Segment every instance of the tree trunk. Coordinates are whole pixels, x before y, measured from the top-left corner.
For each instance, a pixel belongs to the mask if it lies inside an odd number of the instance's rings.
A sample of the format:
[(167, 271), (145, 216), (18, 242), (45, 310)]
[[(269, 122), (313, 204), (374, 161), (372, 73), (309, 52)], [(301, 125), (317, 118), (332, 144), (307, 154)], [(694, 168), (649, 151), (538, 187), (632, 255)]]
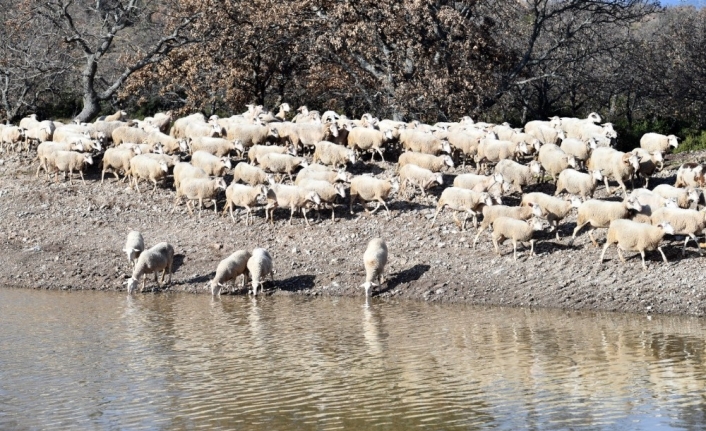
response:
[(95, 55), (87, 55), (86, 66), (82, 73), (83, 109), (76, 118), (79, 122), (87, 122), (93, 119), (100, 111), (100, 107), (99, 98), (94, 86), (94, 81), (97, 70), (97, 63)]

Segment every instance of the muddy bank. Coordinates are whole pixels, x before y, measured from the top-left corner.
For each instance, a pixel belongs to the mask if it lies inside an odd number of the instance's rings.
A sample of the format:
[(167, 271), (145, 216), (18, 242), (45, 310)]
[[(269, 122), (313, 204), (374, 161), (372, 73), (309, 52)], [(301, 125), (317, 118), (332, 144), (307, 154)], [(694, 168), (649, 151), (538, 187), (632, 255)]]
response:
[[(275, 283), (266, 285), (268, 294), (338, 295), (363, 297), (363, 290), (358, 287), (364, 279), (362, 254), (370, 237), (381, 236), (387, 240), (391, 258), (387, 269), (388, 281), (377, 294), (382, 297), (479, 304), (695, 315), (706, 315), (706, 285), (702, 262), (693, 243), (683, 259), (679, 240), (664, 248), (670, 264), (664, 265), (658, 252), (648, 253), (648, 271), (642, 271), (639, 254), (627, 252), (628, 264), (620, 263), (615, 248), (610, 249), (603, 267), (598, 264), (601, 248), (594, 248), (585, 232), (570, 246), (567, 239), (557, 241), (551, 233), (541, 233), (536, 248), (537, 256), (529, 260), (524, 249), (518, 262), (513, 260), (510, 241), (501, 248), (503, 256), (495, 256), (489, 234), (483, 234), (476, 250), (471, 249), (475, 231), (459, 232), (449, 211), (441, 214), (434, 229), (428, 226), (435, 210), (436, 196), (416, 197), (410, 202), (394, 198), (389, 206), (394, 216), (389, 220), (381, 212), (366, 217), (359, 205), (352, 216), (342, 207), (337, 210), (337, 221), (332, 223), (329, 211), (307, 228), (299, 216), (291, 226), (287, 224), (288, 210), (277, 210), (275, 226), (264, 223), (263, 210), (256, 212), (255, 225), (248, 227), (204, 210), (201, 218), (188, 216), (183, 205), (171, 215), (174, 193), (172, 189), (159, 189), (138, 194), (113, 179), (100, 187), (100, 175), (95, 166), (86, 177), (86, 184), (51, 183), (43, 177), (35, 178), (30, 156), (4, 155), (0, 171), (0, 286), (42, 289), (81, 289), (120, 290), (131, 271), (121, 249), (128, 230), (141, 230), (148, 246), (164, 240), (174, 244), (177, 255), (171, 290), (207, 294), (206, 282), (212, 277), (219, 260), (238, 249), (269, 248), (275, 262)], [(672, 157), (668, 168), (651, 185), (672, 181), (680, 161), (702, 159), (704, 155), (696, 153)], [(561, 227), (562, 237), (570, 236), (575, 224), (575, 213)], [(551, 185), (535, 185), (530, 191), (554, 192)], [(453, 181), (453, 174), (464, 171), (459, 167), (445, 178), (449, 186)], [(392, 165), (377, 163), (377, 173)], [(602, 243), (606, 232), (598, 230), (596, 236)], [(507, 199), (511, 204), (520, 201), (517, 196)], [(602, 186), (597, 196), (605, 196)]]

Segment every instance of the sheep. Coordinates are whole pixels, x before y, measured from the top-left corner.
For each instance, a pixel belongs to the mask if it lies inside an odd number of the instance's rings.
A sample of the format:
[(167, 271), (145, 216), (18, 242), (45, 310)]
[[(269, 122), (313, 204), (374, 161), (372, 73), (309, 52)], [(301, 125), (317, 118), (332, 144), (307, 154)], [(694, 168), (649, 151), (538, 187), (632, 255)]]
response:
[(140, 179), (146, 179), (153, 182), (154, 186), (152, 191), (156, 190), (158, 181), (164, 181), (168, 172), (168, 166), (166, 162), (162, 161), (158, 162), (149, 158), (144, 155), (137, 155), (130, 159), (130, 164), (128, 172), (128, 175), (132, 180), (136, 189), (140, 194), (138, 183)]
[(600, 263), (602, 266), (606, 250), (613, 244), (617, 244), (618, 254), (622, 262), (626, 262), (621, 250), (630, 251), (639, 251), (641, 255), (643, 269), (647, 270), (645, 262), (645, 251), (651, 251), (657, 249), (662, 256), (665, 263), (669, 263), (662, 249), (659, 245), (665, 234), (674, 234), (674, 229), (669, 222), (660, 223), (655, 226), (653, 226), (628, 220), (618, 219), (612, 221), (608, 227), (607, 238), (600, 259)]
[(322, 123), (320, 124), (297, 124), (295, 131), (297, 131), (290, 137), (292, 140), (292, 145), (296, 148), (313, 147), (316, 143), (327, 140), (330, 141), (338, 136), (338, 129), (335, 123)]
[(677, 205), (681, 208), (690, 208), (692, 203), (698, 203), (700, 198), (700, 194), (698, 190), (693, 188), (688, 188), (684, 189), (675, 187), (667, 184), (662, 184), (657, 186), (653, 190), (654, 193), (659, 195), (666, 199), (675, 198)]
[(487, 168), (487, 163), (497, 163), (501, 160), (506, 159), (516, 159), (518, 153), (521, 152), (526, 154), (528, 152), (526, 144), (517, 144), (513, 142), (490, 139), (487, 138), (480, 141), (475, 159), (475, 160), (479, 167), (479, 170)]
[(355, 151), (344, 146), (335, 144), (328, 141), (322, 141), (315, 144), (312, 163), (316, 163), (319, 162), (325, 165), (330, 165), (334, 167), (340, 166), (345, 167), (348, 162), (352, 164), (356, 164), (356, 156)]
[(586, 141), (582, 141), (578, 139), (569, 138), (562, 140), (560, 147), (565, 153), (574, 157), (578, 164), (584, 166), (590, 155), (592, 150), (598, 147), (596, 140), (592, 138)]
[(171, 110), (164, 113), (156, 113), (152, 119), (145, 118), (146, 123), (147, 122), (161, 133), (167, 133), (174, 118), (173, 113)]
[(241, 181), (252, 186), (263, 184), (275, 184), (274, 176), (265, 172), (265, 171), (260, 168), (248, 165), (247, 163), (242, 162), (237, 164), (233, 171), (233, 182)]
[(291, 155), (296, 156), (296, 153), (291, 146), (272, 146), (258, 145), (254, 145), (248, 149), (248, 159), (251, 165), (255, 165), (257, 162), (257, 157), (264, 154), (268, 153), (287, 154)]
[(413, 164), (429, 170), (433, 172), (440, 172), (445, 166), (454, 167), (453, 161), (449, 155), (436, 156), (428, 154), (412, 152), (406, 152), (401, 154), (398, 161), (398, 165), (400, 168), (408, 164)]
[(557, 144), (562, 140), (566, 138), (566, 136), (562, 130), (558, 130), (551, 127), (541, 126), (534, 128), (529, 129), (525, 125), (525, 131), (532, 136), (538, 140), (543, 144)]
[(568, 167), (576, 168), (576, 161), (574, 157), (565, 153), (559, 146), (552, 144), (545, 144), (539, 151), (538, 160), (546, 172), (550, 174), (555, 184), (557, 181), (557, 176), (564, 170), (570, 168)]
[(127, 282), (127, 286), (128, 294), (131, 294), (136, 289), (139, 277), (142, 276), (142, 285), (140, 292), (144, 290), (146, 282), (146, 274), (150, 273), (154, 273), (155, 281), (160, 287), (160, 283), (157, 278), (157, 272), (162, 271), (161, 282), (164, 283), (165, 279), (165, 274), (168, 274), (167, 284), (171, 284), (171, 278), (174, 254), (174, 250), (173, 246), (166, 242), (162, 242), (141, 253), (133, 269), (132, 275)]
[(118, 111), (113, 114), (101, 117), (100, 117), (95, 121), (105, 121), (109, 122), (116, 121), (124, 121), (128, 119), (127, 114), (125, 111), (119, 110), (121, 111)]
[(501, 184), (505, 181), (501, 174), (496, 174), (492, 176), (479, 175), (475, 174), (460, 174), (455, 177), (453, 184), (454, 187), (477, 191), (478, 192), (482, 192), (487, 191), (496, 184)]
[(170, 130), (170, 136), (179, 139), (186, 137), (185, 132), (187, 126), (192, 122), (201, 124), (205, 124), (205, 117), (200, 113), (196, 113), (186, 117), (180, 118), (174, 121), (172, 126)]
[(47, 167), (47, 157), (52, 153), (59, 150), (70, 151), (83, 152), (84, 149), (82, 143), (61, 143), (48, 141), (50, 142), (42, 142), (37, 148), (37, 160), (40, 162), (35, 176), (38, 178), (39, 171), (43, 168), (47, 174), (47, 179), (49, 179), (49, 173)]
[(664, 163), (664, 159), (661, 151), (650, 152), (641, 148), (636, 148), (630, 152), (639, 158), (639, 166), (633, 174), (633, 178), (642, 176), (645, 180), (645, 184), (644, 187), (647, 188), (649, 184), (649, 178), (653, 175), (655, 171), (661, 171)]
[(443, 177), (441, 173), (435, 173), (431, 171), (412, 164), (406, 164), (400, 170), (400, 193), (404, 195), (408, 183), (419, 188), (422, 196), (426, 196), (426, 190), (434, 185), (434, 183), (443, 184)]
[(517, 243), (520, 242), (522, 243), (529, 242), (531, 247), (529, 257), (530, 259), (534, 254), (534, 247), (536, 240), (532, 238), (534, 231), (540, 231), (545, 228), (544, 224), (538, 218), (533, 218), (527, 221), (519, 220), (510, 217), (500, 216), (493, 221), (492, 226), (493, 230), (492, 235), (492, 240), (496, 254), (500, 255), (499, 244), (504, 243), (506, 239), (511, 239), (513, 243), (514, 253), (514, 260), (517, 260)]
[(39, 122), (37, 119), (37, 114), (31, 114), (21, 119), (18, 125), (19, 128), (28, 129), (32, 128), (30, 127), (35, 127)]
[(280, 137), (279, 130), (276, 126), (272, 125), (246, 124), (232, 124), (226, 128), (227, 134), (226, 136), (228, 140), (240, 142), (245, 149), (249, 148), (255, 145), (263, 145), (269, 140), (275, 140)]
[(47, 164), (47, 168), (53, 168), (55, 173), (55, 181), (58, 181), (58, 172), (69, 173), (69, 181), (71, 185), (73, 185), (72, 180), (73, 171), (78, 171), (80, 175), (83, 184), (85, 185), (83, 170), (86, 164), (93, 165), (93, 160), (91, 155), (74, 151), (68, 151), (58, 150), (49, 154), (46, 160)]
[(306, 216), (306, 207), (310, 202), (318, 206), (321, 202), (319, 195), (315, 192), (307, 190), (299, 186), (293, 185), (274, 184), (267, 192), (267, 204), (265, 208), (267, 222), (268, 216), (273, 226), (274, 222), (274, 211), (276, 207), (290, 208), (290, 216), (289, 223), (291, 226), (293, 216), (296, 211), (301, 211), (307, 226), (311, 226)]
[[(469, 214), (473, 217), (473, 223), (474, 229), (477, 225), (477, 214), (481, 211), (484, 206), (491, 206), (493, 202), (489, 194), (485, 192), (478, 192), (456, 187), (450, 187), (443, 190), (438, 202), (437, 209), (430, 226), (434, 226), (436, 218), (441, 211), (447, 206), (454, 211), (453, 217), (456, 224), (464, 231), (466, 222)], [(458, 221), (457, 214), (458, 210), (465, 212), (463, 221)]]
[(149, 133), (143, 130), (136, 127), (121, 126), (113, 130), (111, 137), (114, 145), (118, 145), (122, 143), (141, 143), (149, 138)]
[(585, 201), (587, 195), (592, 199), (598, 182), (603, 180), (603, 176), (600, 170), (594, 170), (587, 173), (579, 172), (573, 169), (567, 169), (560, 172), (556, 185), (555, 196), (559, 195), (562, 191), (566, 191), (571, 194), (580, 195), (583, 201)]
[(305, 167), (309, 165), (303, 157), (297, 157), (286, 154), (266, 153), (268, 154), (263, 154), (257, 157), (257, 161), (263, 170), (267, 172), (284, 174), (286, 173), (291, 181), (293, 181), (292, 174), (297, 167)]
[[(127, 126), (129, 123), (124, 122), (120, 121), (110, 122), (101, 121), (97, 121), (91, 125), (96, 134), (98, 137), (98, 133), (102, 134), (104, 138), (110, 137), (112, 140), (112, 132), (119, 127)], [(56, 139), (56, 137), (53, 138)]]
[(601, 118), (599, 114), (592, 112), (584, 119), (569, 117), (553, 117), (549, 120), (553, 127), (564, 132), (568, 138), (576, 138), (580, 136), (581, 129), (586, 125), (594, 125), (601, 122)]
[(220, 177), (224, 176), (226, 170), (233, 168), (230, 159), (226, 157), (218, 157), (204, 151), (195, 151), (191, 159), (191, 164), (204, 170), (208, 175)]
[(19, 148), (19, 146), (25, 138), (25, 129), (20, 127), (14, 126), (5, 126), (2, 130), (0, 137), (0, 143), (4, 148), (11, 149)]
[(495, 219), (502, 217), (508, 217), (520, 220), (528, 220), (534, 217), (539, 217), (543, 216), (542, 209), (537, 205), (531, 202), (524, 206), (517, 206), (513, 207), (504, 205), (487, 205), (482, 208), (483, 219), (479, 227), (473, 243), (474, 250), (479, 238), (483, 231), (490, 228)]
[(678, 139), (675, 135), (664, 135), (656, 133), (645, 133), (640, 140), (640, 147), (645, 150), (650, 152), (659, 151), (666, 153), (672, 148), (676, 149), (679, 146)]
[(499, 140), (507, 141), (511, 141), (514, 136), (518, 133), (518, 130), (514, 129), (510, 127), (509, 123), (502, 123), (504, 124), (495, 125), (489, 129), (496, 134)]
[(560, 239), (558, 223), (568, 215), (572, 208), (577, 208), (583, 203), (576, 197), (566, 200), (558, 198), (539, 192), (522, 195), (521, 206), (526, 206), (530, 203), (534, 203), (540, 207), (550, 225), (556, 232), (556, 240)]
[(385, 282), (384, 275), (384, 271), (388, 258), (388, 249), (385, 241), (381, 238), (373, 238), (368, 243), (366, 250), (363, 255), (363, 261), (366, 272), (365, 282), (360, 287), (364, 288), (366, 297), (368, 297), (371, 289), (373, 287), (379, 286)]
[(104, 154), (102, 161), (103, 167), (102, 166), (101, 185), (103, 185), (105, 173), (110, 170), (112, 171), (118, 181), (120, 180), (118, 173), (121, 169), (126, 174), (128, 173), (130, 165), (130, 160), (137, 155), (141, 154), (141, 150), (138, 146), (137, 148), (129, 148), (125, 149), (115, 148), (108, 148)]
[(588, 200), (579, 205), (576, 226), (574, 230), (569, 244), (573, 244), (577, 235), (584, 226), (589, 225), (589, 237), (595, 247), (599, 246), (591, 233), (595, 228), (608, 228), (612, 220), (629, 218), (631, 212), (639, 212), (643, 209), (637, 199), (629, 197), (620, 202), (596, 200)]
[(194, 166), (190, 163), (186, 162), (180, 162), (175, 165), (173, 171), (174, 183), (175, 189), (178, 190), (182, 180), (186, 178), (209, 178), (209, 175), (202, 168)]
[[(263, 248), (257, 248), (252, 251), (251, 257), (247, 260), (247, 269), (250, 275), (252, 287), (253, 287), (253, 295), (257, 295), (258, 288), (263, 283), (266, 276), (270, 274), (270, 280), (273, 281), (273, 264), (272, 259), (268, 251)], [(264, 290), (261, 286), (261, 292)]]
[(495, 174), (500, 175), (507, 181), (520, 193), (522, 193), (522, 187), (531, 184), (533, 177), (541, 174), (541, 164), (537, 161), (530, 162), (528, 166), (523, 165), (511, 160), (506, 159), (498, 162), (495, 168)]
[(652, 212), (651, 219), (652, 226), (665, 221), (669, 222), (674, 228), (674, 234), (681, 235), (686, 235), (685, 241), (682, 250), (682, 256), (686, 255), (686, 247), (689, 239), (693, 239), (696, 244), (699, 255), (703, 256), (703, 252), (699, 245), (695, 234), (701, 234), (706, 227), (706, 211), (699, 211), (690, 209), (674, 208), (659, 208)]
[(132, 265), (133, 269), (137, 260), (144, 249), (144, 240), (142, 234), (138, 231), (130, 231), (127, 236), (126, 243), (123, 249), (127, 256), (128, 262)]
[[(332, 184), (330, 182), (323, 180), (307, 179), (295, 184), (307, 190), (316, 192), (319, 196), (322, 203), (330, 204), (332, 212), (332, 221), (335, 221), (334, 202), (338, 196), (345, 198), (345, 189), (344, 185), (340, 183)], [(319, 218), (320, 216), (320, 210), (319, 212)]]
[(153, 132), (149, 133), (143, 142), (154, 148), (159, 144), (162, 148), (163, 153), (172, 155), (181, 152), (188, 152), (188, 146), (185, 140), (174, 138), (158, 131)]
[(349, 148), (355, 151), (372, 151), (373, 153), (371, 160), (374, 158), (374, 153), (377, 152), (381, 157), (381, 161), (384, 161), (384, 156), (382, 151), (385, 143), (394, 137), (392, 129), (380, 130), (372, 129), (364, 127), (356, 127), (348, 132), (347, 139), (347, 144)]
[(203, 199), (209, 199), (214, 204), (214, 213), (217, 214), (217, 195), (219, 190), (226, 190), (226, 185), (223, 178), (218, 178), (212, 179), (208, 178), (182, 178), (180, 185), (176, 192), (175, 204), (172, 210), (172, 214), (180, 202), (183, 195), (187, 200), (186, 207), (190, 214), (194, 215), (190, 206), (191, 201), (198, 199), (199, 203), (199, 217), (203, 206)]
[(229, 281), (233, 280), (233, 289), (235, 290), (237, 276), (243, 275), (242, 287), (244, 288), (248, 280), (248, 269), (247, 267), (248, 261), (252, 256), (250, 252), (243, 250), (238, 250), (219, 262), (214, 277), (209, 284), (210, 289), (213, 296), (220, 295), (221, 288)]
[(437, 155), (442, 152), (451, 154), (451, 148), (448, 141), (440, 139), (429, 133), (420, 132), (413, 129), (407, 129), (400, 132), (400, 142), (404, 151), (411, 151), (428, 154)]
[(675, 187), (680, 188), (686, 187), (697, 188), (702, 187), (706, 185), (706, 173), (703, 165), (695, 163), (684, 163), (679, 168), (676, 175)]
[(197, 151), (204, 151), (218, 157), (224, 157), (228, 156), (234, 151), (240, 154), (244, 154), (244, 146), (238, 141), (231, 141), (222, 138), (202, 137), (198, 137), (193, 139), (192, 139), (189, 147), (191, 154)]
[(607, 138), (612, 140), (617, 138), (617, 132), (613, 128), (612, 123), (605, 123), (601, 125), (589, 123), (584, 123), (586, 124), (581, 125), (579, 129), (578, 134), (573, 136), (569, 135), (568, 137), (572, 137), (580, 139), (586, 141), (593, 137), (600, 136)]
[(678, 208), (676, 200), (672, 198), (666, 199), (650, 190), (642, 188), (640, 189), (635, 189), (629, 196), (634, 197), (643, 208), (631, 218), (633, 221), (637, 221), (648, 224), (652, 222), (650, 218), (653, 212), (662, 207)]
[(29, 148), (30, 143), (36, 142), (37, 144), (48, 141), (52, 141), (55, 127), (51, 121), (43, 121), (37, 123), (31, 127), (26, 129), (25, 132), (26, 149), (30, 149)]
[(333, 170), (326, 168), (320, 171), (318, 167), (323, 165), (312, 164), (300, 171), (295, 179), (294, 184), (297, 185), (302, 181), (310, 179), (313, 180), (322, 180), (333, 184), (339, 181), (345, 182), (349, 182), (349, 174), (343, 169)]
[(231, 183), (226, 189), (226, 203), (223, 211), (223, 215), (228, 210), (230, 213), (231, 218), (235, 223), (235, 219), (233, 215), (233, 206), (238, 207), (243, 207), (246, 209), (245, 222), (246, 226), (250, 224), (254, 224), (254, 219), (252, 213), (252, 207), (257, 206), (259, 198), (265, 199), (267, 195), (267, 188), (263, 185), (253, 186)]
[(358, 176), (351, 179), (350, 193), (349, 210), (350, 214), (354, 214), (353, 210), (353, 206), (356, 200), (360, 200), (363, 205), (365, 212), (369, 212), (364, 203), (377, 200), (377, 207), (371, 212), (373, 213), (378, 210), (381, 203), (387, 211), (387, 217), (390, 218), (391, 214), (385, 202), (391, 192), (397, 192), (399, 189), (399, 183), (396, 179), (390, 180), (383, 180), (367, 176)]
[(627, 196), (627, 190), (624, 181), (632, 177), (632, 174), (639, 169), (639, 160), (637, 156), (629, 153), (625, 153), (606, 147), (599, 147), (593, 151), (587, 163), (588, 170), (601, 170), (603, 175), (607, 193), (611, 195), (611, 191), (608, 182), (609, 177), (615, 180), (624, 191), (624, 196)]
[[(194, 139), (200, 137), (222, 137), (227, 136), (224, 128), (218, 124), (210, 123), (203, 123), (193, 122), (188, 124), (184, 130), (184, 137)], [(229, 137), (227, 138), (231, 140), (236, 140)]]
[(463, 165), (465, 168), (466, 161), (470, 156), (471, 160), (477, 153), (479, 144), (482, 139), (489, 138), (497, 138), (495, 134), (489, 136), (488, 132), (480, 130), (455, 130), (457, 131), (452, 131), (447, 135), (447, 139), (452, 147), (460, 151), (463, 155)]

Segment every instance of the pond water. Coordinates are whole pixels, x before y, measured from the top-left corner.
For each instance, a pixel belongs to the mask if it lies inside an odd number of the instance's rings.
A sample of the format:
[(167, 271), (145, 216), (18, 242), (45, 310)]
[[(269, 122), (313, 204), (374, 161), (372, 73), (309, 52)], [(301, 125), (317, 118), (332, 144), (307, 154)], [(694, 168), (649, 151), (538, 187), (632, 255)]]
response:
[(0, 289), (0, 430), (70, 429), (227, 430), (295, 430), (524, 429), (545, 430), (704, 429), (706, 425), (706, 376), (704, 360), (706, 320), (693, 318), (440, 305), (412, 302), (381, 302), (362, 298), (226, 297), (214, 300), (207, 295), (149, 294), (128, 298), (124, 294), (100, 292), (58, 292)]

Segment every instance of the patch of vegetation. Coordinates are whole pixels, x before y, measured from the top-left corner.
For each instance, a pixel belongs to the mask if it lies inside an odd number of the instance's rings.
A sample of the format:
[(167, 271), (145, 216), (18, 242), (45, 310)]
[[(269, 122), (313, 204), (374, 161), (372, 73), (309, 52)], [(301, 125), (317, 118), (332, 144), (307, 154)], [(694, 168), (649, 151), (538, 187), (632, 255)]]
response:
[(677, 153), (692, 151), (702, 150), (706, 149), (706, 131), (701, 131), (700, 133), (696, 133), (690, 134), (681, 142), (674, 152)]

